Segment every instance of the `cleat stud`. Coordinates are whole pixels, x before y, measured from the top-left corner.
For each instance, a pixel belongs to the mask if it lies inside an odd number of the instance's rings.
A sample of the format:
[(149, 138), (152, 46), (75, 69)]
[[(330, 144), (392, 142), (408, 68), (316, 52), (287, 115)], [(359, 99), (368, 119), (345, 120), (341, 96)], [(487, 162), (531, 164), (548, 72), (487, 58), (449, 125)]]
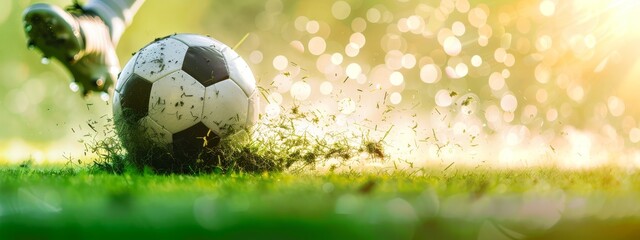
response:
[(49, 57), (45, 56), (41, 58), (41, 62), (42, 64), (47, 65), (51, 62), (50, 61)]
[(95, 80), (94, 83), (97, 87), (101, 87), (104, 86), (104, 80), (101, 78), (99, 78)]
[(25, 23), (25, 32), (29, 33), (29, 31), (30, 33), (33, 27), (31, 24), (27, 23), (26, 25)]
[(70, 90), (73, 92), (78, 92), (80, 90), (80, 86), (74, 81), (70, 83), (69, 86)]
[(100, 95), (101, 100), (106, 101), (104, 102), (108, 102), (110, 98), (110, 95), (106, 92), (101, 92)]

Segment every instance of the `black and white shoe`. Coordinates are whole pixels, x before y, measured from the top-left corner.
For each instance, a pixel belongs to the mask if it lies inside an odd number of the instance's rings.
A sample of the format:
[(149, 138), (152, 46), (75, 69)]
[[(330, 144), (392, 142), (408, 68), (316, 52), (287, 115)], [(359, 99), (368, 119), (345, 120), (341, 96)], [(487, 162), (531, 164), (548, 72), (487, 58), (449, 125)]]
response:
[(120, 67), (114, 44), (111, 39), (108, 27), (101, 18), (94, 13), (85, 10), (77, 4), (65, 10), (53, 5), (40, 3), (31, 5), (23, 12), (24, 29), (28, 38), (28, 48), (37, 48), (43, 53), (43, 61), (48, 61), (49, 58), (54, 58), (61, 62), (69, 71), (73, 77), (73, 85), (72, 90), (79, 91), (85, 96), (92, 92), (110, 93), (120, 71)]

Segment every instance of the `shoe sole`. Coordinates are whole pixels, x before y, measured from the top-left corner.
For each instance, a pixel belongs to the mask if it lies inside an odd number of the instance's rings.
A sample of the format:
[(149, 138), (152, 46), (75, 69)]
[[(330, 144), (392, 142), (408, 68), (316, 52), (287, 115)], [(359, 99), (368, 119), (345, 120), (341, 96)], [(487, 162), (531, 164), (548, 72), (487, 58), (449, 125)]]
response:
[(78, 41), (82, 39), (79, 32), (79, 26), (72, 25), (75, 21), (67, 12), (55, 6), (47, 4), (34, 4), (25, 10), (23, 17), (25, 25), (25, 31), (29, 38), (29, 43), (32, 47), (36, 47), (41, 50), (46, 58), (54, 57), (66, 65), (71, 63), (76, 60), (75, 57), (81, 50), (83, 43)]

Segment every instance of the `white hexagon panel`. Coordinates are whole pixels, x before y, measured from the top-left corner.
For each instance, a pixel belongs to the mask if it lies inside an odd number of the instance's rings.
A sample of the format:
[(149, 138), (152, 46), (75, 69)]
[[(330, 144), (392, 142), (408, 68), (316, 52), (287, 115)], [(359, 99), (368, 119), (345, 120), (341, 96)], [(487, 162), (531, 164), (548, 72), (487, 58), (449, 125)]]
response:
[(200, 122), (202, 113), (205, 88), (197, 81), (193, 77), (181, 70), (161, 78), (153, 84), (151, 91), (149, 102), (149, 115), (152, 119), (172, 133), (179, 132)]
[(247, 122), (248, 107), (249, 101), (241, 88), (231, 80), (224, 80), (206, 88), (205, 101), (203, 112), (203, 117), (202, 122), (213, 131), (219, 134), (225, 134), (220, 130), (228, 130), (242, 125)]
[(134, 73), (151, 82), (153, 82), (166, 75), (182, 68), (183, 60), (188, 48), (187, 45), (178, 40), (170, 38), (165, 38), (154, 42), (141, 50), (140, 49), (139, 55), (134, 68)]

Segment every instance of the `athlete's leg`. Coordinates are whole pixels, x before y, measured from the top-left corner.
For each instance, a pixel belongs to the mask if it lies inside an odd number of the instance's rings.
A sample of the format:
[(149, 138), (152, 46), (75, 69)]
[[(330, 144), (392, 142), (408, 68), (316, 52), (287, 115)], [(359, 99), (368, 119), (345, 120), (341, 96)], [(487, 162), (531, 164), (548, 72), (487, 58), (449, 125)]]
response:
[(26, 9), (23, 14), (25, 28), (30, 46), (40, 49), (45, 58), (56, 58), (70, 71), (76, 84), (85, 96), (92, 91), (103, 92), (110, 92), (120, 70), (120, 66), (115, 50), (116, 44), (125, 29), (131, 22), (135, 14), (144, 0), (90, 0), (90, 7), (83, 7), (76, 4), (65, 10), (51, 4), (35, 4)]
[(109, 27), (112, 40), (115, 46), (116, 45), (124, 31), (132, 22), (135, 15), (145, 0), (91, 0), (86, 3), (83, 8), (97, 13)]

